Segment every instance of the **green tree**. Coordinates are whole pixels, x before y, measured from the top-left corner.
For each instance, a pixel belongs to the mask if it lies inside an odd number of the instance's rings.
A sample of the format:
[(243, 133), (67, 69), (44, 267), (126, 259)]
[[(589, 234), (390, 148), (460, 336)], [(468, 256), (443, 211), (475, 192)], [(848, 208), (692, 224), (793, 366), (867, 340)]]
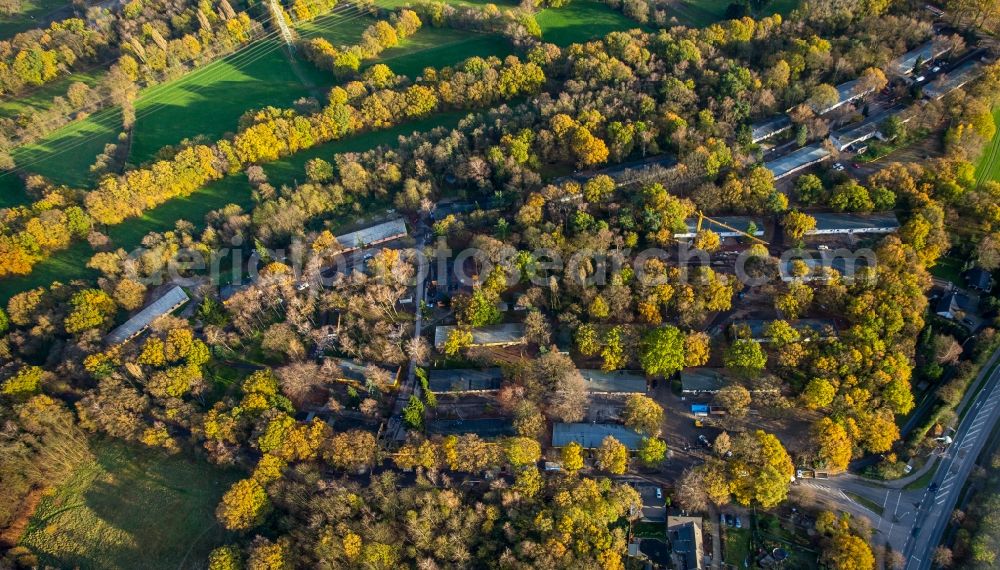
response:
[(662, 463), (666, 456), (667, 446), (666, 442), (658, 438), (644, 438), (641, 443), (637, 451), (637, 456), (643, 464), (650, 467), (654, 467)]
[(665, 326), (651, 330), (644, 335), (640, 344), (640, 362), (645, 372), (650, 375), (669, 375), (682, 369), (685, 365), (685, 336), (678, 328), (671, 326)]
[(726, 351), (724, 355), (724, 363), (726, 367), (731, 369), (736, 370), (748, 375), (757, 375), (766, 367), (767, 357), (760, 345), (751, 339), (736, 339)]
[(411, 395), (409, 400), (403, 411), (403, 419), (406, 425), (413, 429), (418, 429), (422, 428), (424, 421), (425, 405), (417, 396)]

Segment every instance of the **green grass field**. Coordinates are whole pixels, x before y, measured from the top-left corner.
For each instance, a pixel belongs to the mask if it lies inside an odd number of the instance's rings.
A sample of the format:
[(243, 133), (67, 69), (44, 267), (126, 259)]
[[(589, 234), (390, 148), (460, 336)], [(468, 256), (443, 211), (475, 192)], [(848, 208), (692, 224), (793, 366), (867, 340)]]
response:
[(743, 567), (744, 560), (749, 556), (751, 538), (749, 528), (738, 529), (732, 528), (725, 528), (723, 536), (724, 547), (723, 557), (724, 561), (729, 565), (737, 567)]
[(104, 74), (104, 69), (98, 68), (82, 72), (73, 73), (63, 78), (51, 82), (39, 87), (20, 97), (13, 99), (5, 97), (0, 103), (0, 117), (12, 117), (31, 109), (38, 111), (47, 109), (51, 106), (53, 98), (57, 96), (65, 96), (70, 84), (77, 82), (82, 82), (90, 86), (96, 85)]
[(39, 26), (45, 16), (56, 10), (69, 4), (66, 0), (21, 0), (22, 9), (18, 14), (7, 16), (0, 15), (0, 40), (8, 39), (19, 33)]
[(595, 0), (575, 0), (568, 5), (557, 9), (546, 9), (537, 14), (536, 20), (542, 31), (542, 40), (562, 46), (601, 38), (610, 32), (641, 27), (638, 23), (626, 17), (619, 11), (614, 10), (605, 4)]
[(216, 523), (214, 511), (224, 491), (241, 476), (238, 472), (220, 470), (202, 461), (118, 443), (98, 442), (93, 445), (95, 460), (79, 468), (68, 481), (42, 500), (20, 543), (35, 553), (42, 565), (65, 568), (135, 569), (168, 569), (203, 568), (209, 551), (227, 540), (227, 532)]
[[(249, 187), (243, 174), (225, 178), (207, 185), (185, 198), (174, 199), (148, 212), (144, 216), (110, 228), (107, 233), (116, 246), (131, 250), (139, 245), (142, 238), (150, 232), (171, 230), (179, 219), (185, 219), (202, 228), (205, 216), (209, 212), (231, 203), (239, 204), (248, 209), (252, 206)], [(396, 127), (318, 146), (264, 166), (271, 183), (276, 186), (303, 180), (305, 161), (317, 157), (329, 159), (337, 153), (365, 151), (380, 145), (391, 145), (401, 136), (432, 129), (438, 126), (454, 127), (466, 112), (450, 112)], [(94, 253), (87, 242), (76, 242), (69, 249), (58, 252), (37, 265), (29, 276), (0, 279), (0, 306), (5, 306), (8, 299), (14, 294), (57, 281), (67, 282), (73, 279), (94, 277), (95, 273), (84, 265)]]
[[(270, 105), (286, 107), (301, 97), (325, 93), (335, 82), (334, 77), (302, 61), (299, 66), (314, 90), (302, 82), (292, 69), (278, 40), (269, 40), (190, 72), (181, 78), (143, 90), (136, 104), (136, 120), (129, 162), (137, 165), (154, 158), (159, 149), (199, 135), (215, 140), (236, 129), (239, 117), (249, 109)], [(68, 125), (37, 143), (16, 149), (13, 155), (19, 166), (63, 184), (86, 187), (92, 184), (89, 168), (106, 144), (116, 142), (120, 129), (121, 111), (113, 108), (96, 113), (84, 120)], [(512, 52), (510, 44), (501, 37), (426, 27), (397, 47), (384, 51), (382, 59), (400, 74), (416, 76), (427, 66), (451, 65), (473, 55), (506, 55)], [(338, 43), (355, 41), (372, 19), (331, 16), (306, 24), (306, 34), (325, 36)], [(25, 203), (28, 197), (0, 179), (1, 205)]]
[(945, 256), (938, 259), (935, 265), (930, 268), (930, 273), (934, 276), (953, 283), (959, 286), (963, 286), (962, 271), (962, 262), (952, 257)]
[(1000, 181), (1000, 107), (997, 107), (993, 112), (994, 121), (997, 127), (997, 131), (992, 140), (985, 150), (977, 165), (976, 175), (978, 184), (982, 184), (988, 181)]
[[(453, 5), (457, 7), (464, 6), (481, 6), (492, 3), (500, 7), (516, 7), (519, 3), (515, 0), (444, 0), (449, 4)], [(415, 2), (412, 0), (375, 0), (375, 5), (380, 8), (393, 10), (398, 8), (412, 6)]]
[[(734, 0), (677, 0), (674, 4), (667, 8), (668, 15), (676, 17), (681, 24), (696, 27), (705, 27), (724, 19), (727, 9)], [(765, 16), (778, 13), (784, 16), (790, 13), (798, 4), (798, 0), (773, 0), (760, 11), (761, 16)]]

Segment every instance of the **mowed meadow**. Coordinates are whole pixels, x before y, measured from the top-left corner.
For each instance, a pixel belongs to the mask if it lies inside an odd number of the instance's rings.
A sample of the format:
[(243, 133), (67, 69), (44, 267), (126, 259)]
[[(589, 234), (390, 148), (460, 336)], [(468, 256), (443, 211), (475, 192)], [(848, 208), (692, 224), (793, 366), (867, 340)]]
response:
[[(161, 148), (200, 136), (212, 141), (236, 129), (239, 118), (245, 111), (265, 106), (288, 107), (301, 98), (324, 93), (337, 83), (332, 76), (299, 59), (297, 75), (280, 40), (270, 39), (254, 43), (239, 52), (195, 70), (175, 80), (143, 90), (136, 104), (136, 124), (128, 160), (133, 165), (152, 160)], [(116, 107), (71, 124), (38, 143), (20, 148), (14, 155), (21, 169), (40, 174), (58, 183), (86, 189), (94, 184), (89, 168), (106, 144), (116, 143), (122, 115)], [(364, 67), (383, 62), (400, 75), (416, 77), (427, 67), (438, 68), (456, 64), (472, 56), (505, 56), (516, 52), (508, 40), (500, 36), (424, 25), (417, 33), (382, 53), (378, 59), (364, 62)], [(138, 246), (145, 234), (172, 229), (178, 220), (187, 220), (200, 227), (206, 214), (230, 203), (251, 207), (250, 188), (242, 174), (210, 183), (189, 196), (169, 201), (140, 217), (103, 230), (116, 246), (131, 250)], [(382, 131), (370, 132), (319, 146), (263, 166), (276, 187), (302, 177), (305, 161), (319, 156), (328, 159), (338, 152), (357, 152), (392, 143), (400, 136), (441, 126), (453, 126), (464, 113), (447, 113)], [(595, 0), (581, 0), (558, 10), (546, 10), (537, 16), (545, 40), (564, 45), (603, 36), (608, 32), (639, 27), (637, 23)], [(39, 263), (29, 275), (0, 280), (0, 302), (21, 291), (51, 283), (95, 276), (85, 263), (95, 252), (86, 242), (78, 242)], [(296, 27), (301, 38), (324, 37), (336, 45), (358, 41), (364, 29), (376, 20), (368, 16), (346, 15), (336, 12)], [(29, 199), (18, 176), (0, 173), (0, 207), (28, 203)]]

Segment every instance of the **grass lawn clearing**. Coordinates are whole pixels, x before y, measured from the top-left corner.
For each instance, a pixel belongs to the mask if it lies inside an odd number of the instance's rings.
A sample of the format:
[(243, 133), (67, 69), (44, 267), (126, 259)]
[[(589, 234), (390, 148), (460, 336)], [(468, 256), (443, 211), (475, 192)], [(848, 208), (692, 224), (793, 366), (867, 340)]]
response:
[(10, 39), (18, 33), (35, 28), (41, 27), (47, 16), (54, 11), (71, 4), (65, 0), (21, 0), (21, 8), (19, 13), (10, 15), (0, 15), (0, 40)]
[[(681, 24), (694, 27), (705, 27), (725, 19), (726, 11), (733, 0), (677, 0), (673, 4), (667, 7), (668, 16), (676, 17)], [(798, 0), (774, 0), (761, 9), (759, 17), (765, 17), (776, 13), (786, 16), (798, 5)]]
[(959, 286), (962, 286), (962, 262), (955, 258), (946, 256), (939, 258), (934, 266), (930, 268), (930, 273), (934, 276), (948, 281)]
[[(912, 490), (924, 488), (928, 486), (936, 473), (936, 467), (932, 466), (918, 478), (904, 486), (904, 490)], [(935, 464), (939, 461), (936, 458), (933, 460)]]
[(31, 520), (20, 544), (37, 554), (40, 564), (66, 568), (71, 567), (113, 569), (164, 569), (203, 568), (209, 551), (225, 541), (229, 534), (216, 523), (214, 511), (222, 495), (241, 475), (238, 471), (217, 469), (203, 461), (110, 441), (95, 441), (91, 447), (96, 459), (79, 468), (67, 482), (45, 496)]
[(0, 117), (12, 117), (32, 109), (38, 111), (45, 110), (51, 107), (52, 99), (57, 96), (65, 96), (70, 85), (77, 82), (82, 82), (92, 87), (99, 83), (106, 71), (102, 68), (96, 68), (89, 71), (74, 73), (40, 86), (21, 96), (13, 98), (7, 96), (0, 103)]
[(985, 150), (977, 165), (976, 176), (978, 186), (989, 181), (1000, 181), (1000, 106), (994, 109), (993, 116), (997, 130), (991, 142)]
[(536, 20), (542, 31), (543, 41), (563, 46), (602, 38), (610, 32), (644, 27), (603, 3), (595, 0), (575, 0), (568, 5), (561, 8), (551, 8), (543, 10), (536, 15)]
[(636, 522), (633, 526), (633, 535), (642, 538), (651, 538), (665, 540), (666, 538), (666, 527), (664, 523), (642, 522)]
[[(199, 228), (203, 227), (205, 214), (231, 203), (242, 205), (246, 210), (252, 206), (249, 186), (244, 175), (240, 174), (212, 182), (185, 198), (177, 198), (149, 211), (143, 217), (132, 219), (106, 230), (116, 247), (131, 250), (138, 246), (144, 236), (150, 232), (171, 230), (179, 219), (189, 220)], [(304, 180), (304, 165), (307, 160), (318, 157), (329, 159), (337, 153), (365, 151), (380, 145), (391, 145), (401, 136), (432, 129), (438, 126), (454, 127), (467, 112), (459, 111), (439, 114), (419, 121), (410, 122), (393, 128), (364, 134), (339, 141), (323, 144), (277, 161), (263, 165), (271, 183), (276, 186)], [(73, 279), (93, 277), (96, 273), (84, 265), (94, 253), (87, 242), (77, 241), (70, 248), (58, 252), (36, 265), (32, 274), (0, 280), (0, 302), (4, 307), (11, 296), (20, 292), (49, 284), (56, 280), (67, 282)]]
[(743, 564), (750, 552), (751, 533), (748, 528), (737, 529), (733, 528), (725, 528), (723, 531), (723, 558), (726, 563), (738, 567), (743, 567)]

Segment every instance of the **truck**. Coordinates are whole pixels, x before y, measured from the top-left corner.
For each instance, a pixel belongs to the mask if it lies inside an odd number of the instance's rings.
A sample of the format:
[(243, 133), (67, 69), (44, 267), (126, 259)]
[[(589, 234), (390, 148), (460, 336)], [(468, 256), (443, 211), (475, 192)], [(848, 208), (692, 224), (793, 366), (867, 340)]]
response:
[(691, 413), (696, 417), (706, 417), (709, 415), (710, 409), (709, 405), (699, 404), (691, 404)]
[(709, 415), (715, 415), (722, 416), (728, 414), (724, 407), (718, 406), (709, 406)]

